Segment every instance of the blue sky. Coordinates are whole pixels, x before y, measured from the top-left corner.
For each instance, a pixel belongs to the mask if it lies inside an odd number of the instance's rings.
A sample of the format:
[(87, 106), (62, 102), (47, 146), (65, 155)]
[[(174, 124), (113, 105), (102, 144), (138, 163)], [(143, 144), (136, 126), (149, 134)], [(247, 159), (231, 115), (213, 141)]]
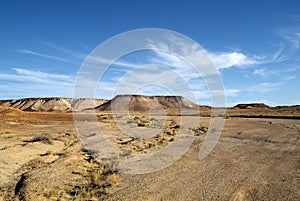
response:
[[(56, 96), (69, 97), (73, 96), (74, 83), (82, 63), (90, 52), (100, 44), (110, 38), (118, 34), (135, 29), (148, 28), (159, 28), (172, 30), (183, 34), (197, 42), (204, 48), (219, 71), (224, 85), (227, 105), (232, 106), (238, 103), (257, 102), (263, 102), (270, 105), (291, 105), (300, 104), (299, 82), (300, 72), (300, 2), (296, 0), (268, 1), (187, 1), (104, 1), (69, 1), (65, 0), (57, 1), (23, 1), (5, 0), (0, 2), (0, 99), (7, 99), (29, 97), (47, 97)], [(170, 67), (176, 72), (177, 65), (185, 66), (177, 58), (151, 51), (132, 53), (121, 58), (109, 69), (97, 88), (96, 97), (101, 98), (111, 98), (116, 92), (114, 87), (118, 84), (124, 75), (141, 65), (153, 63)], [(195, 92), (198, 103), (211, 105), (210, 95), (201, 79), (193, 80), (193, 72), (187, 70), (179, 72), (181, 76), (190, 78), (190, 84)], [(149, 86), (136, 92), (146, 94), (169, 94), (168, 90), (160, 87)], [(150, 76), (146, 72), (138, 71), (137, 77)]]

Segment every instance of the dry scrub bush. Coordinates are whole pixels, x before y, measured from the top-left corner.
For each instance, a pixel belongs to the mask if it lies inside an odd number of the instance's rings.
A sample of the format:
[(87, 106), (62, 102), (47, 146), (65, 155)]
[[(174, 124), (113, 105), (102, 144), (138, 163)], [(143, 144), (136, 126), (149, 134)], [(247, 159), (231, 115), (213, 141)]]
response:
[(52, 135), (49, 133), (43, 133), (35, 137), (31, 140), (28, 142), (38, 142), (40, 141), (48, 144), (52, 144), (51, 138), (52, 140)]

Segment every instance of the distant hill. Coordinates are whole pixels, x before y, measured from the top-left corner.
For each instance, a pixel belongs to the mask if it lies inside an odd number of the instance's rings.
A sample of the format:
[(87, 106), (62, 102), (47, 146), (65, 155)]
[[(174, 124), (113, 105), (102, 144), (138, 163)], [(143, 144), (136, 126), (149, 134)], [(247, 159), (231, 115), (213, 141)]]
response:
[(251, 103), (247, 104), (238, 104), (232, 108), (239, 109), (249, 109), (258, 108), (262, 108), (266, 109), (267, 108), (271, 108), (271, 107), (263, 103)]
[(22, 111), (16, 108), (9, 107), (5, 106), (0, 106), (0, 114), (5, 115), (7, 115), (12, 116), (17, 115), (22, 113)]
[(55, 97), (49, 98), (26, 98), (14, 100), (0, 100), (0, 106), (4, 106), (18, 109), (22, 111), (52, 112), (53, 111), (67, 112), (72, 111), (83, 111), (92, 109), (96, 108), (96, 111), (111, 111), (112, 106), (115, 111), (130, 111), (143, 112), (156, 109), (159, 110), (163, 109), (170, 111), (177, 111), (183, 109), (208, 109), (211, 107), (205, 106), (199, 106), (181, 96), (156, 96), (134, 95), (118, 95), (110, 100), (96, 99), (92, 99), (84, 98), (76, 99)]
[[(118, 95), (110, 100), (97, 99), (81, 98), (77, 99), (56, 97), (44, 98), (29, 98), (6, 100), (0, 100), (0, 106), (8, 107), (18, 109), (18, 111), (25, 111), (48, 112), (57, 111), (61, 112), (80, 111), (84, 111), (94, 109), (98, 112), (105, 111), (109, 112), (112, 108), (118, 112), (130, 111), (141, 112), (147, 112), (151, 110), (156, 110), (160, 111), (165, 110), (169, 112), (183, 110), (191, 111), (196, 109), (201, 111), (201, 115), (206, 116), (210, 115), (211, 110), (211, 106), (200, 106), (188, 100), (181, 96), (157, 96), (135, 95)], [(255, 111), (251, 109), (273, 110), (285, 112), (299, 113), (300, 105), (290, 106), (280, 106), (272, 107), (262, 103), (251, 103), (247, 104), (239, 104), (226, 110), (235, 109), (233, 110), (248, 109), (244, 111)]]
[(198, 105), (195, 104), (181, 96), (156, 96), (134, 95), (117, 95), (111, 100), (95, 108), (98, 111), (111, 111), (113, 107), (114, 112), (115, 111), (139, 111), (143, 112), (144, 111), (148, 111), (151, 109), (162, 109), (169, 110), (192, 109), (198, 109)]
[(72, 107), (74, 112), (75, 111), (80, 111), (91, 108), (96, 107), (106, 102), (106, 100), (98, 99), (94, 99), (82, 98), (78, 99), (64, 98), (55, 97), (53, 98), (27, 98), (15, 100), (0, 100), (0, 106), (5, 106), (15, 108), (24, 111), (36, 111), (40, 112), (44, 111), (47, 112), (56, 111), (65, 112), (72, 111)]

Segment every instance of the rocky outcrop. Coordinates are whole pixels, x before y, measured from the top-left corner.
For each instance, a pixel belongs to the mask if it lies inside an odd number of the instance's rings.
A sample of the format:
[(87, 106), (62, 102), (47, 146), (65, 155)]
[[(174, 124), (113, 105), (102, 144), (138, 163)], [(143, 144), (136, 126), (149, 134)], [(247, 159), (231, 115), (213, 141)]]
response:
[(95, 108), (98, 111), (111, 111), (113, 108), (113, 111), (135, 111), (140, 112), (152, 110), (158, 109), (157, 110), (163, 109), (168, 110), (195, 109), (198, 109), (198, 105), (195, 104), (181, 96), (155, 96), (135, 95), (118, 95), (111, 100)]
[(74, 111), (81, 111), (87, 109), (96, 107), (106, 102), (106, 100), (98, 99), (94, 99), (82, 98), (78, 99), (64, 98), (60, 98), (57, 97), (53, 98), (27, 98), (15, 100), (0, 100), (0, 105), (2, 106), (6, 106), (19, 109), (19, 110), (26, 111), (42, 111), (46, 112), (57, 111), (63, 112)]
[(0, 106), (0, 114), (3, 115), (7, 115), (12, 116), (17, 115), (22, 113), (22, 111), (18, 109), (6, 106)]

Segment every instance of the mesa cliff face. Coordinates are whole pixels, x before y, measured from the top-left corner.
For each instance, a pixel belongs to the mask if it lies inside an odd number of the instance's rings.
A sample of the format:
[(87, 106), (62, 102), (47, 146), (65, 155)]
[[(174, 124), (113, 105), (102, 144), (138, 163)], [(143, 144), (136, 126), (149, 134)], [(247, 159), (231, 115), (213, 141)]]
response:
[[(5, 100), (0, 100), (0, 106), (14, 108), (20, 111), (47, 112), (60, 112), (83, 111), (94, 109), (98, 112), (108, 112), (112, 111), (119, 112), (124, 112), (128, 111), (137, 112), (148, 112), (153, 110), (158, 112), (169, 111), (193, 111), (200, 110), (203, 116), (210, 114), (212, 108), (209, 106), (200, 106), (188, 100), (181, 96), (157, 96), (135, 95), (118, 95), (110, 100), (97, 99), (81, 98), (77, 99), (56, 97), (46, 98), (29, 98)], [(233, 107), (227, 108), (228, 112), (232, 111), (249, 112), (255, 114), (259, 111), (264, 111), (284, 113), (299, 114), (300, 110), (300, 105), (271, 107), (263, 103), (251, 103), (247, 104), (239, 104)]]
[(264, 109), (268, 108), (272, 108), (271, 107), (263, 103), (249, 103), (245, 104), (239, 104), (233, 107), (233, 108), (240, 109), (247, 109), (260, 108)]
[(55, 111), (65, 112), (72, 111), (80, 111), (96, 107), (106, 102), (106, 100), (98, 99), (93, 99), (83, 98), (77, 99), (65, 98), (61, 98), (55, 97), (57, 98), (27, 98), (15, 100), (0, 100), (0, 105), (19, 109), (19, 110), (26, 111), (48, 112)]
[(98, 111), (111, 111), (112, 109), (115, 111), (140, 111), (142, 112), (152, 110), (170, 110), (193, 109), (198, 109), (198, 105), (195, 104), (181, 96), (156, 96), (134, 95), (118, 95), (110, 100), (81, 98), (80, 99), (62, 98), (57, 97), (51, 98), (27, 98), (15, 100), (0, 100), (0, 106), (12, 107), (23, 111), (50, 112), (55, 111), (65, 112), (74, 111), (82, 111), (91, 109), (95, 108), (97, 112)]
[(198, 109), (198, 105), (195, 104), (181, 96), (155, 96), (135, 95), (117, 95), (111, 100), (95, 108), (98, 111), (112, 111), (110, 110), (117, 111), (147, 111), (155, 109), (159, 110), (162, 109), (169, 110), (192, 109)]

